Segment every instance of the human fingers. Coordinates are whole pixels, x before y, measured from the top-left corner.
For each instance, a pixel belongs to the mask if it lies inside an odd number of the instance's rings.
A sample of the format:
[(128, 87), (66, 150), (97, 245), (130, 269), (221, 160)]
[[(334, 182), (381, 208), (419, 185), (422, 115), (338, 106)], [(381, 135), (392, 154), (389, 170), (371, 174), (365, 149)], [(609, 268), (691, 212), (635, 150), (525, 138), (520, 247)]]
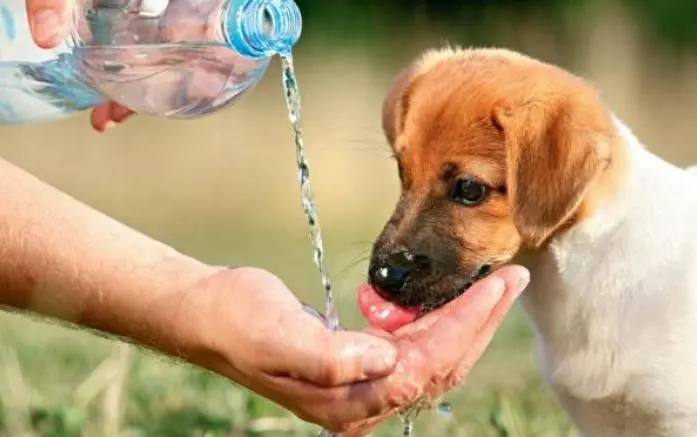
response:
[(374, 390), (387, 398), (393, 407), (406, 407), (417, 398), (435, 387), (441, 387), (454, 370), (458, 368), (462, 357), (475, 341), (477, 335), (486, 323), (495, 307), (504, 294), (506, 284), (500, 275), (493, 275), (476, 283), (462, 296), (444, 307), (425, 316), (426, 321), (417, 321), (398, 330), (395, 334), (397, 344), (399, 348), (399, 360), (395, 371), (387, 378), (375, 382)]
[(473, 343), (465, 344), (457, 342), (464, 352), (457, 367), (445, 381), (442, 387), (434, 387), (435, 393), (431, 390), (431, 396), (438, 396), (459, 385), (467, 378), (475, 364), (482, 356), (490, 344), (497, 330), (521, 293), (526, 289), (530, 279), (529, 272), (523, 268), (514, 266), (501, 272), (500, 277), (504, 280), (505, 288), (503, 296), (490, 314), (488, 319), (475, 337)]
[(134, 114), (134, 112), (127, 108), (115, 102), (111, 102), (110, 109), (110, 113), (111, 119), (117, 123), (121, 123)]
[(115, 102), (109, 102), (97, 106), (92, 110), (91, 119), (91, 123), (94, 129), (100, 132), (104, 132), (124, 121), (131, 116), (133, 112)]
[(503, 296), (505, 289), (505, 281), (498, 275), (493, 275), (476, 283), (463, 295), (437, 310), (427, 314), (413, 323), (402, 328), (395, 333), (395, 337), (409, 339), (404, 347), (415, 349), (422, 355), (429, 357), (429, 362), (439, 368), (452, 368), (477, 334), (487, 321), (496, 305)]
[(355, 424), (350, 426), (344, 431), (341, 433), (341, 437), (361, 437), (369, 435), (385, 422), (394, 416), (398, 413), (398, 409), (392, 409), (380, 415)]
[(394, 334), (398, 336), (408, 334), (412, 332), (419, 332), (427, 330), (443, 316), (452, 312), (454, 307), (465, 307), (470, 305), (470, 303), (475, 297), (484, 288), (490, 287), (490, 280), (497, 278), (505, 282), (512, 268), (516, 272), (523, 267), (515, 266), (505, 266), (493, 272), (487, 277), (476, 282), (465, 292), (460, 296), (441, 307), (425, 314), (417, 319), (413, 322), (395, 331)]
[(370, 382), (363, 382), (355, 384), (325, 388), (316, 386), (310, 383), (288, 377), (271, 377), (260, 387), (256, 387), (255, 391), (265, 397), (274, 401), (288, 409), (300, 418), (308, 422), (316, 424), (336, 434), (352, 436), (365, 435), (360, 432), (365, 429), (372, 429), (395, 413), (394, 406), (390, 404), (388, 397), (383, 393), (373, 389)]
[[(303, 412), (296, 413), (301, 417), (314, 423), (323, 424), (336, 432), (340, 431), (351, 437), (363, 435), (393, 414), (396, 410), (407, 406), (433, 386), (442, 387), (442, 383), (457, 368), (468, 348), (476, 347), (479, 351), (471, 354), (475, 362), (484, 350), (483, 342), (477, 342), (477, 334), (485, 327), (495, 324), (492, 320), (501, 319), (506, 307), (511, 305), (498, 301), (514, 296), (516, 292), (505, 293), (506, 287), (516, 289), (511, 282), (514, 276), (505, 271), (500, 274), (479, 282), (468, 291), (469, 296), (442, 313), (436, 320), (420, 329), (415, 328), (408, 332), (402, 332), (402, 338), (397, 340), (399, 348), (399, 360), (393, 371), (386, 377), (367, 382), (318, 390), (310, 384), (290, 378), (275, 379), (276, 391), (295, 394), (293, 402), (300, 402), (307, 407)], [(387, 339), (390, 335), (371, 329), (373, 333)], [(453, 338), (457, 341), (457, 345), (453, 345)]]
[(70, 17), (68, 3), (64, 0), (28, 0), (26, 4), (29, 26), (35, 43), (41, 48), (48, 49), (55, 47), (58, 43), (66, 37), (69, 31), (70, 23)]
[(291, 322), (280, 328), (289, 335), (282, 341), (276, 343), (274, 354), (278, 363), (270, 363), (272, 369), (276, 369), (276, 374), (286, 374), (291, 377), (309, 382), (320, 387), (332, 387), (385, 376), (394, 368), (397, 357), (397, 351), (394, 345), (387, 339), (359, 332), (347, 331), (331, 332), (310, 316), (304, 314), (299, 317), (293, 317)]

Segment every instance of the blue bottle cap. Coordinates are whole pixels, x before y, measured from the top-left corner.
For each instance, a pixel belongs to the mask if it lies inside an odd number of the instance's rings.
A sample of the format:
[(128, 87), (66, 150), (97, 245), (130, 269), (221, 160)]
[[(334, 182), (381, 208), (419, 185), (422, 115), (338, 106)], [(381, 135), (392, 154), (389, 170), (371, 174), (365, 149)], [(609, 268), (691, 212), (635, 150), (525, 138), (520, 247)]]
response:
[(250, 58), (264, 58), (278, 54), (283, 55), (288, 55), (300, 37), (302, 26), (302, 18), (300, 10), (293, 0), (230, 0), (223, 25), (228, 44), (239, 53)]

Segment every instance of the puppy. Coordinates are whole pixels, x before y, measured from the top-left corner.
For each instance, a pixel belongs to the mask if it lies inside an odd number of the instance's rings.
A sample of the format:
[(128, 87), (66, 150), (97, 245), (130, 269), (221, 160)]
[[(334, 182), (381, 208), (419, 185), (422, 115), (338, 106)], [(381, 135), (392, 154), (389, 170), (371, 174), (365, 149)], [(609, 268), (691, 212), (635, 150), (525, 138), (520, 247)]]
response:
[(506, 49), (443, 49), (428, 52), (400, 74), (384, 103), (383, 129), (396, 159), (402, 191), (395, 209), (374, 245), (369, 270), (369, 286), (362, 288), (360, 302), (365, 315), (384, 303), (413, 314), (437, 308), (464, 292), (470, 284), (506, 263), (517, 262), (530, 269), (532, 281), (521, 301), (533, 325), (541, 374), (584, 437), (694, 437), (697, 433), (697, 183), (694, 173), (670, 164), (653, 155), (605, 105), (593, 87), (567, 71)]

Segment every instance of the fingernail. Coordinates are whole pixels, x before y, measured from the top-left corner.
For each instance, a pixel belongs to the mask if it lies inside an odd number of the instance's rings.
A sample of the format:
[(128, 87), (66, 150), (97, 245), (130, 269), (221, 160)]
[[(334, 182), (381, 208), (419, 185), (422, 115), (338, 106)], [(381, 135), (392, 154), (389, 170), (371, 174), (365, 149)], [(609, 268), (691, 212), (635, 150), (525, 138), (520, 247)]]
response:
[(103, 127), (102, 132), (106, 132), (106, 131), (111, 129), (117, 125), (117, 123), (113, 121), (110, 120), (105, 123)]
[(529, 270), (522, 268), (520, 274), (518, 284), (518, 295), (522, 294), (522, 292), (526, 289), (530, 282), (530, 274)]
[(44, 9), (32, 15), (33, 29), (36, 35), (36, 39), (43, 43), (53, 43), (59, 36), (62, 30), (62, 25), (59, 14), (54, 9)]
[(396, 349), (391, 345), (384, 346), (386, 347), (371, 346), (366, 352), (364, 356), (364, 373), (368, 376), (381, 376), (390, 372), (394, 367), (396, 363), (397, 355)]

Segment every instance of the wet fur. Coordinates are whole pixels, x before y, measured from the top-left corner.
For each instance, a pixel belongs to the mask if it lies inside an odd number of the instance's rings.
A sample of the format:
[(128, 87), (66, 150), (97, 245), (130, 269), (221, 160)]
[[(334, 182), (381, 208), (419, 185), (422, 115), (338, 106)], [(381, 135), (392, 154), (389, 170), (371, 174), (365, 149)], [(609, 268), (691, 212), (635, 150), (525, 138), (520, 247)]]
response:
[[(499, 266), (514, 260), (531, 269), (532, 281), (522, 300), (534, 327), (541, 372), (584, 437), (685, 437), (694, 435), (697, 428), (697, 265), (697, 180), (694, 175), (667, 163), (647, 151), (627, 127), (604, 105), (594, 87), (564, 70), (511, 51), (496, 49), (463, 50), (447, 48), (428, 52), (398, 76), (384, 103), (383, 120), (384, 132), (394, 152), (403, 189), (395, 211), (374, 244), (371, 269), (393, 250), (405, 247), (422, 258), (427, 268), (419, 269), (393, 300), (403, 305), (435, 308), (462, 293), (484, 264)], [(447, 197), (454, 180), (464, 175), (473, 176), (491, 186), (491, 195), (482, 205), (471, 208), (454, 203)]]

